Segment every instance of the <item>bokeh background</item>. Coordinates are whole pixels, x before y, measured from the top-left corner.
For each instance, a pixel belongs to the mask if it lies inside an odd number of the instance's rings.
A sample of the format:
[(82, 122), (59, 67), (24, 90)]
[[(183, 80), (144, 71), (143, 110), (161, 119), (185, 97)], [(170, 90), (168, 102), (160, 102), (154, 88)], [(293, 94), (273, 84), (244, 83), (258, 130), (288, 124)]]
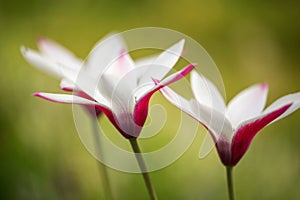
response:
[[(46, 200), (61, 199), (103, 199), (103, 192), (97, 168), (97, 162), (87, 151), (77, 135), (74, 125), (71, 106), (50, 103), (30, 96), (35, 91), (59, 92), (59, 81), (31, 67), (22, 57), (19, 48), (22, 44), (36, 49), (36, 39), (41, 36), (46, 36), (55, 40), (66, 46), (84, 59), (97, 40), (112, 31), (123, 31), (133, 28), (147, 26), (156, 26), (174, 29), (190, 36), (196, 40), (207, 50), (218, 66), (223, 77), (228, 99), (247, 86), (259, 82), (267, 82), (270, 87), (268, 104), (285, 94), (299, 91), (300, 59), (300, 22), (299, 1), (224, 1), (220, 0), (206, 1), (188, 0), (184, 1), (164, 0), (91, 0), (79, 1), (57, 0), (48, 1), (44, 0), (0, 0), (0, 91), (1, 96), (0, 111), (0, 199), (41, 199)], [(254, 141), (249, 151), (234, 170), (237, 199), (299, 199), (300, 177), (300, 128), (299, 123), (300, 111), (264, 129)], [(204, 136), (200, 127), (196, 140), (180, 159), (167, 168), (151, 173), (152, 179), (160, 199), (227, 199), (225, 170), (220, 162), (215, 150), (203, 160), (198, 159), (199, 149)], [(141, 175), (129, 174), (109, 169), (110, 176), (115, 199), (147, 199), (146, 191)], [(164, 101), (169, 113), (180, 112)], [(100, 120), (106, 126), (111, 126), (103, 116)], [(160, 134), (170, 134), (172, 128), (163, 130)], [(162, 99), (158, 93), (153, 102)]]

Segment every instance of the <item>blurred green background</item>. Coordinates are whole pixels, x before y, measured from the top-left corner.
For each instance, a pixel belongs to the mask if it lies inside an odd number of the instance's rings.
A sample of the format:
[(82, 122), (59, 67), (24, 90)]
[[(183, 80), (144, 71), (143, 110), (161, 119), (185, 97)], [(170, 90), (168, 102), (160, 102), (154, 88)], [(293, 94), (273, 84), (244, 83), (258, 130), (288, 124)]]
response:
[[(199, 42), (209, 53), (217, 64), (222, 74), (228, 99), (249, 85), (259, 82), (268, 82), (270, 89), (268, 104), (285, 94), (299, 91), (300, 59), (300, 22), (299, 1), (226, 1), (220, 0), (206, 1), (188, 0), (184, 1), (164, 0), (122, 0), (110, 1), (92, 0), (78, 1), (56, 0), (49, 1), (43, 0), (0, 0), (0, 65), (1, 69), (0, 82), (1, 99), (0, 108), (0, 122), (1, 126), (0, 141), (0, 199), (52, 199), (103, 199), (103, 193), (95, 160), (84, 147), (77, 134), (73, 122), (71, 106), (50, 103), (30, 96), (34, 91), (58, 92), (59, 81), (31, 67), (22, 57), (19, 48), (22, 44), (35, 49), (38, 36), (47, 36), (66, 46), (82, 58), (86, 56), (96, 41), (111, 31), (121, 31), (144, 26), (156, 26), (174, 29), (190, 36)], [(300, 199), (299, 189), (300, 185), (300, 128), (299, 123), (300, 111), (264, 129), (254, 141), (250, 149), (234, 171), (237, 199)], [(204, 136), (202, 128), (191, 147), (179, 160), (167, 168), (151, 173), (154, 185), (160, 199), (227, 199), (225, 169), (221, 164), (215, 150), (203, 160), (198, 159), (199, 148)], [(141, 176), (119, 172), (109, 169), (115, 199), (147, 199), (146, 191)], [(169, 112), (180, 112), (165, 102)], [(160, 134), (166, 134), (170, 131), (166, 130)], [(107, 121), (103, 116), (100, 121)]]

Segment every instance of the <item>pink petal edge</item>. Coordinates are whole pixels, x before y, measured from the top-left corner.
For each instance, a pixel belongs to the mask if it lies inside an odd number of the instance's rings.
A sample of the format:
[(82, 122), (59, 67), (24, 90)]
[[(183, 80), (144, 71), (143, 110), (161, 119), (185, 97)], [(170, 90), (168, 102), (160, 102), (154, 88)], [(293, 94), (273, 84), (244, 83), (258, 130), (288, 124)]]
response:
[(231, 159), (230, 163), (223, 163), (224, 165), (235, 166), (247, 151), (253, 139), (261, 129), (262, 129), (274, 120), (282, 115), (286, 110), (292, 106), (292, 102), (262, 117), (239, 128), (233, 138), (231, 149)]
[[(73, 88), (63, 87), (61, 87), (62, 90), (68, 92), (73, 92), (75, 90)], [(34, 96), (35, 96), (35, 95), (34, 94)]]
[(167, 80), (169, 77), (173, 77), (171, 79), (164, 82), (164, 79), (163, 81), (158, 83), (157, 80), (153, 82), (155, 82), (156, 86), (141, 98), (137, 103), (134, 110), (134, 119), (135, 123), (139, 126), (143, 126), (147, 117), (148, 111), (148, 107), (151, 96), (157, 91), (166, 86), (174, 82), (179, 80), (184, 77), (192, 70), (193, 70), (196, 65), (197, 64), (190, 64), (182, 70), (174, 74), (173, 74), (166, 78)]

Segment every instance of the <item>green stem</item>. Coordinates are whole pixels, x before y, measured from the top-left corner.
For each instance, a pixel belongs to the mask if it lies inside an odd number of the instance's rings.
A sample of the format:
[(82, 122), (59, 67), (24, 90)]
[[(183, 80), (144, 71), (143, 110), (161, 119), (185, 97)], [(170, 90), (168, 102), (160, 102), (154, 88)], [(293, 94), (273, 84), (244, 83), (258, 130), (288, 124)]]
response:
[(129, 140), (136, 157), (137, 160), (143, 176), (144, 180), (145, 183), (148, 191), (149, 196), (151, 200), (157, 200), (157, 196), (154, 188), (151, 182), (149, 174), (147, 171), (147, 168), (144, 160), (142, 156), (141, 151), (137, 142), (136, 138), (130, 138)]
[[(107, 167), (100, 161), (98, 161), (98, 168), (100, 176), (100, 178), (103, 188), (103, 192), (106, 200), (113, 200), (112, 190), (111, 190), (109, 181)], [(93, 135), (95, 143), (95, 147), (98, 155), (99, 154), (102, 155), (102, 162), (104, 159), (104, 153), (102, 148), (101, 141), (99, 133), (98, 121), (96, 117), (93, 116), (91, 117), (93, 129)]]
[(229, 200), (234, 200), (234, 186), (233, 182), (232, 173), (233, 167), (227, 166), (226, 169), (227, 178), (227, 182), (228, 190)]

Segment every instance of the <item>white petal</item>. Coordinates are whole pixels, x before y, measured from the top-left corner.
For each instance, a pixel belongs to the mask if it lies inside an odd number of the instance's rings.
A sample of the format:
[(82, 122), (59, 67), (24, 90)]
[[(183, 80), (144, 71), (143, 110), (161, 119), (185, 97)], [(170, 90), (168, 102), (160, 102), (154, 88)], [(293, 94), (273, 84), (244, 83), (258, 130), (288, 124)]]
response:
[(33, 95), (53, 102), (56, 102), (70, 104), (74, 104), (91, 105), (99, 105), (99, 103), (89, 100), (88, 99), (73, 95), (63, 94), (44, 93), (43, 93), (36, 93)]
[(68, 68), (64, 68), (66, 69), (62, 70), (63, 76), (66, 80), (72, 83), (76, 86), (75, 90), (79, 90), (82, 91), (92, 98), (96, 100), (98, 102), (107, 106), (108, 107), (110, 107), (109, 103), (100, 93), (98, 89), (98, 80), (91, 76), (89, 72), (84, 68), (81, 69), (79, 74), (76, 72), (75, 72)]
[(180, 41), (169, 48), (162, 53), (156, 58), (152, 59), (152, 58), (141, 61), (139, 63), (140, 66), (137, 73), (139, 74), (138, 80), (138, 84), (143, 84), (152, 82), (152, 78), (154, 78), (158, 80), (161, 80), (172, 68), (177, 62), (179, 59), (182, 53), (184, 45), (184, 40), (180, 40)]
[[(123, 104), (122, 102), (124, 102), (124, 104), (127, 104), (130, 99), (133, 98), (133, 94), (134, 88), (132, 83), (132, 79), (134, 79), (130, 76), (133, 74), (130, 74), (126, 76), (121, 79), (112, 74), (110, 75), (104, 74), (101, 79), (99, 83), (99, 88), (100, 92), (105, 98), (106, 99), (111, 102), (117, 101)], [(118, 80), (119, 78), (119, 82), (115, 82), (111, 80)]]
[(259, 115), (260, 115), (266, 103), (268, 91), (268, 87), (267, 84), (263, 83), (264, 84), (257, 84), (246, 89), (241, 92), (237, 95), (229, 102), (226, 114), (232, 124), (234, 128), (236, 128), (240, 122), (250, 119)]
[(103, 73), (106, 70), (120, 57), (120, 53), (124, 51), (126, 51), (126, 46), (120, 34), (116, 34), (114, 35), (110, 35), (106, 37), (96, 44), (95, 46), (89, 55), (84, 65), (88, 71), (88, 75), (89, 74), (95, 79), (99, 79), (99, 78)]
[(211, 108), (213, 108), (222, 113), (225, 113), (226, 107), (224, 100), (224, 99), (214, 84), (210, 81), (196, 72), (197, 71), (193, 71), (192, 73), (191, 71), (191, 87), (194, 94), (198, 102)]
[[(101, 87), (107, 87), (101, 83), (103, 78), (102, 75), (105, 74), (106, 70), (113, 65), (124, 51), (126, 52), (126, 46), (121, 37), (119, 33), (114, 35), (110, 35), (99, 42), (92, 50), (84, 64), (84, 69), (82, 69), (77, 77), (69, 77), (68, 79), (74, 82), (74, 80), (79, 89), (83, 91), (93, 98), (98, 101), (105, 101), (104, 97), (100, 94), (99, 89), (102, 90)], [(113, 81), (111, 85), (115, 85), (114, 83), (119, 81), (111, 80), (107, 81)], [(128, 60), (126, 55), (125, 62), (129, 61)], [(108, 98), (106, 101), (110, 101)]]
[(35, 51), (27, 48), (25, 47), (21, 47), (21, 51), (25, 59), (31, 64), (36, 67), (40, 70), (45, 71), (45, 72), (60, 78), (63, 76), (62, 73), (62, 69), (57, 63), (52, 60), (48, 58), (43, 57), (42, 55)]
[(167, 68), (165, 69), (163, 68), (159, 74), (156, 75), (158, 76), (152, 76), (155, 78), (159, 80), (163, 78), (169, 71), (177, 62), (182, 54), (182, 53), (184, 46), (185, 40), (183, 39), (177, 43), (172, 46), (159, 55), (153, 64), (163, 66)]
[[(196, 65), (197, 64), (189, 64), (189, 65), (185, 67), (181, 70), (174, 73), (170, 75), (160, 82), (157, 79), (153, 78), (153, 81), (157, 83), (156, 85), (149, 90), (147, 91), (148, 88), (151, 88), (147, 84), (146, 87), (141, 88), (137, 88), (140, 90), (135, 90), (134, 93), (136, 100), (137, 98), (137, 102), (138, 102), (146, 96), (149, 95), (151, 95), (158, 90), (163, 87), (173, 83), (183, 78), (189, 73), (193, 70)], [(138, 96), (139, 95), (141, 96)]]
[(77, 58), (74, 54), (62, 46), (53, 41), (49, 39), (44, 38), (40, 38), (42, 39), (39, 39), (38, 44), (39, 48), (42, 53), (43, 54), (56, 62), (62, 63), (62, 64), (71, 68), (77, 71), (79, 71), (82, 64), (82, 60)]
[(292, 103), (291, 107), (279, 117), (275, 120), (272, 123), (287, 116), (300, 108), (300, 92), (292, 94), (290, 94), (280, 98), (273, 103), (266, 109), (265, 109), (263, 113), (269, 113), (285, 105), (290, 104)]
[(167, 100), (175, 106), (195, 119), (197, 118), (196, 114), (194, 113), (197, 113), (193, 111), (191, 107), (191, 102), (187, 100), (178, 94), (168, 87), (167, 86), (161, 89), (160, 90), (160, 91)]
[(223, 114), (219, 112), (212, 108), (210, 108), (204, 105), (199, 104), (196, 100), (192, 99), (193, 100), (188, 101), (179, 95), (174, 92), (174, 91), (167, 87), (163, 87), (165, 88), (160, 89), (161, 92), (167, 100), (184, 112), (191, 116), (191, 117), (195, 119), (205, 126), (205, 127), (209, 129), (210, 133), (213, 134), (214, 139), (218, 139), (222, 133), (228, 140), (230, 140), (232, 136), (232, 130), (231, 126), (229, 122)]
[(221, 137), (227, 140), (229, 144), (230, 143), (233, 135), (233, 130), (231, 125), (229, 121), (224, 114), (220, 112), (213, 108), (211, 108), (201, 104), (195, 100), (191, 100), (191, 106), (193, 111), (197, 117), (196, 119), (207, 127), (214, 135), (216, 140), (218, 140), (220, 136)]
[(133, 90), (136, 86), (137, 83), (136, 78), (135, 70), (132, 70), (136, 67), (130, 56), (127, 52), (123, 51), (121, 52), (120, 52), (119, 56), (105, 72), (101, 78), (106, 78), (106, 82), (105, 84), (100, 82), (99, 85), (100, 90), (102, 90), (101, 87), (106, 87), (106, 83), (107, 84), (111, 85), (112, 89), (121, 84), (120, 82), (129, 86), (129, 89)]

